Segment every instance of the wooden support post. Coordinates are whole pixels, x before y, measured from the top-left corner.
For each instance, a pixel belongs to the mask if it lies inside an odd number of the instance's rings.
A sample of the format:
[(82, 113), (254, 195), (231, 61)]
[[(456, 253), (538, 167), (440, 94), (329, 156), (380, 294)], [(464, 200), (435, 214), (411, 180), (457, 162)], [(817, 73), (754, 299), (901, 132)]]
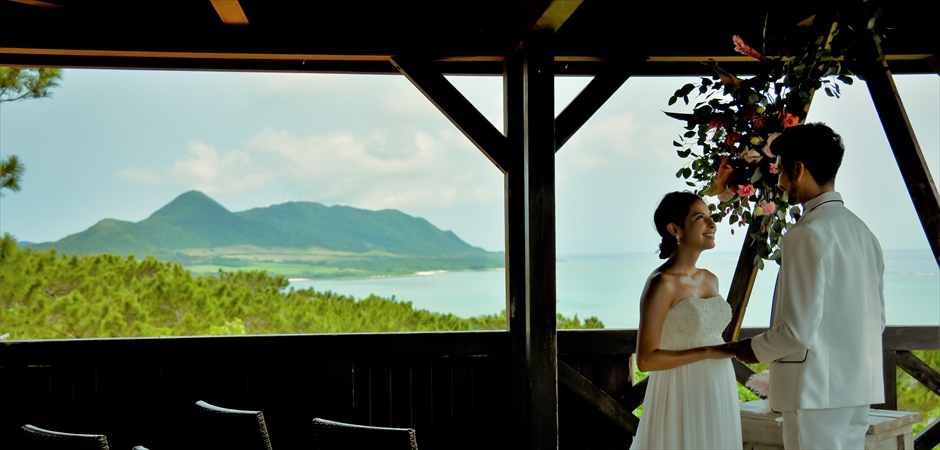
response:
[(556, 449), (558, 444), (557, 351), (555, 220), (555, 198), (554, 82), (552, 45), (553, 29), (544, 29), (531, 32), (523, 39), (524, 115), (523, 146), (524, 150), (525, 202), (525, 213), (526, 327), (526, 354), (528, 376), (531, 389), (531, 449)]
[(939, 444), (940, 446), (940, 420), (936, 420), (921, 431), (914, 438), (914, 450), (927, 450), (936, 449)]
[(898, 360), (896, 351), (887, 350), (883, 352), (883, 374), (885, 401), (883, 404), (877, 404), (870, 406), (874, 409), (878, 409), (897, 410), (897, 364)]
[(508, 142), (507, 148), (506, 169), (504, 176), (506, 288), (506, 305), (507, 327), (509, 331), (512, 360), (512, 406), (513, 434), (511, 438), (512, 448), (528, 448), (531, 441), (531, 387), (529, 383), (527, 357), (527, 322), (528, 312), (526, 298), (527, 287), (526, 244), (526, 191), (524, 167), (524, 119), (525, 105), (523, 67), (523, 56), (520, 50), (508, 55), (504, 64), (503, 82), (504, 104), (504, 127)]
[(563, 362), (559, 362), (558, 368), (559, 380), (580, 398), (589, 404), (594, 405), (601, 414), (613, 424), (635, 436), (640, 420), (619, 402), (584, 377), (574, 369)]
[(753, 260), (758, 256), (757, 245), (750, 235), (757, 232), (760, 225), (759, 221), (750, 223), (737, 263), (727, 298), (732, 310), (732, 319), (723, 333), (723, 338), (728, 342), (738, 340), (740, 330), (746, 309), (756, 278), (758, 269)]
[(908, 350), (896, 351), (898, 366), (917, 380), (936, 395), (940, 396), (940, 373), (918, 358)]
[[(935, 262), (940, 266), (940, 195), (938, 189), (931, 176), (926, 162), (907, 115), (887, 63), (883, 62), (871, 66), (865, 70), (864, 76), (875, 107), (911, 198), (935, 258)], [(873, 40), (870, 44), (873, 48), (872, 55), (882, 55), (881, 50)]]
[(634, 385), (630, 391), (619, 399), (619, 402), (628, 410), (632, 412), (634, 410), (642, 404), (644, 400), (648, 385), (649, 378), (648, 376)]
[[(732, 359), (732, 362), (735, 374), (736, 381), (743, 386), (745, 386), (750, 377), (756, 373), (748, 366), (736, 359)], [(767, 397), (756, 393), (754, 393), (762, 398), (766, 398)]]

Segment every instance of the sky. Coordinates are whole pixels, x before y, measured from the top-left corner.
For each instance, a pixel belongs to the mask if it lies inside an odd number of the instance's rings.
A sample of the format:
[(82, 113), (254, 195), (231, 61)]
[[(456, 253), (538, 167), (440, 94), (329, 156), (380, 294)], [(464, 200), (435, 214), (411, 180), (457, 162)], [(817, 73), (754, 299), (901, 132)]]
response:
[[(469, 244), (491, 250), (504, 250), (503, 175), (404, 76), (380, 75), (292, 74), (64, 69), (61, 83), (49, 98), (0, 103), (0, 156), (17, 155), (26, 168), (19, 193), (4, 190), (0, 202), (0, 231), (30, 242), (54, 241), (86, 229), (105, 218), (138, 222), (188, 190), (200, 190), (234, 212), (292, 201), (308, 201), (376, 210), (391, 208), (426, 219), (443, 230), (451, 230)], [(559, 255), (654, 252), (660, 242), (652, 222), (653, 209), (666, 192), (688, 188), (674, 174), (684, 164), (670, 143), (683, 131), (683, 123), (667, 117), (662, 111), (689, 112), (682, 103), (666, 106), (671, 93), (694, 78), (631, 78), (556, 155), (556, 248)], [(863, 82), (843, 87), (841, 99), (817, 95), (807, 120), (826, 122), (843, 136), (847, 151), (836, 185), (851, 210), (866, 221), (886, 249), (930, 248)], [(940, 185), (940, 76), (894, 76), (934, 182)], [(500, 77), (448, 77), (461, 92), (502, 131), (502, 83)], [(555, 99), (557, 115), (590, 79), (583, 77), (557, 77)], [(739, 252), (744, 229), (721, 223), (717, 251)]]

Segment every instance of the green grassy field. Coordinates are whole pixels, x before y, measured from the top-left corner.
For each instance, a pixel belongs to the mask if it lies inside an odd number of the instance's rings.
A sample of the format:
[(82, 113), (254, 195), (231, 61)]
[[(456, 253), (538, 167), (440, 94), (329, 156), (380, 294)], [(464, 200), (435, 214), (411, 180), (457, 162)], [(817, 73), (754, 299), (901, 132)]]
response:
[(235, 246), (210, 249), (184, 250), (176, 255), (180, 263), (195, 274), (213, 274), (222, 271), (265, 271), (272, 275), (279, 275), (291, 278), (329, 279), (411, 275), (420, 271), (443, 270), (484, 270), (504, 267), (502, 255), (482, 257), (478, 255), (440, 257), (395, 255), (383, 252), (371, 252), (359, 253), (328, 250), (320, 248), (300, 249), (269, 249), (251, 246)]

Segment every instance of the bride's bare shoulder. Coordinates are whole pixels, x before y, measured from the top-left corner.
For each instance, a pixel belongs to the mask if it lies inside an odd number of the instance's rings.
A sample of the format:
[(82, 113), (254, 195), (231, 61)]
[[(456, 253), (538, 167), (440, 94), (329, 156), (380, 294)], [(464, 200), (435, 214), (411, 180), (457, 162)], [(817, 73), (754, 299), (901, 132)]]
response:
[(674, 296), (676, 290), (674, 276), (666, 273), (659, 269), (652, 272), (647, 279), (643, 292), (642, 301), (648, 301), (660, 298), (670, 298)]

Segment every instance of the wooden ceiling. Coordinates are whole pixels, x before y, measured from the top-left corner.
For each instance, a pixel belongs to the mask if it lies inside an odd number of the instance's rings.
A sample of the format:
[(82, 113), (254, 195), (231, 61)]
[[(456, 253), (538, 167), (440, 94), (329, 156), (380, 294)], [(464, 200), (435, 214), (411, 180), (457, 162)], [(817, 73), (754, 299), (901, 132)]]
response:
[[(731, 35), (740, 35), (749, 43), (760, 44), (766, 18), (771, 33), (788, 33), (798, 23), (817, 13), (819, 1), (796, 0), (787, 2), (711, 2), (599, 0), (399, 0), (393, 1), (177, 0), (0, 0), (0, 65), (70, 67), (398, 74), (388, 58), (395, 56), (427, 58), (446, 74), (501, 74), (503, 58), (515, 48), (526, 31), (543, 26), (555, 28), (556, 75), (595, 75), (605, 61), (629, 61), (637, 75), (691, 75), (708, 74), (707, 60), (716, 59), (744, 74), (750, 59), (734, 52)], [(883, 50), (893, 73), (935, 73), (938, 41), (933, 15), (920, 0), (883, 1), (884, 13), (878, 23), (884, 30)], [(869, 0), (864, 7), (871, 9), (878, 0)]]

